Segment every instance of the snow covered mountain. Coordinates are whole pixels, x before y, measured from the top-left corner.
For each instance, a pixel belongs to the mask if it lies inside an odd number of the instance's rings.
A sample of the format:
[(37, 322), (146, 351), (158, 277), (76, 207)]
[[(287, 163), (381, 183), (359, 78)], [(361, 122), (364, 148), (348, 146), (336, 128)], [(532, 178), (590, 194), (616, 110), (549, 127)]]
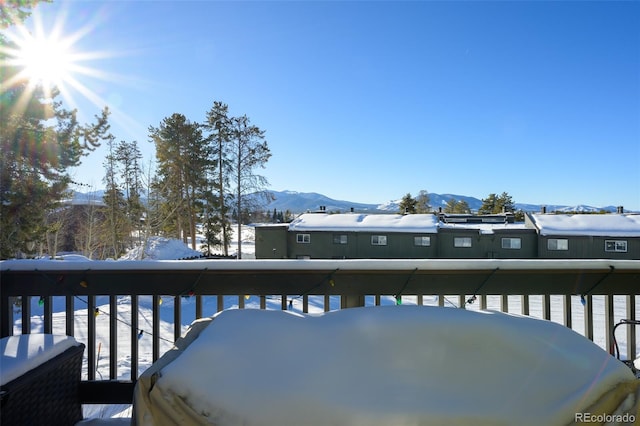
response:
[[(365, 204), (333, 199), (318, 193), (308, 193), (292, 191), (269, 191), (276, 199), (266, 206), (266, 210), (290, 211), (296, 213), (319, 210), (321, 206), (325, 206), (328, 212), (348, 212), (352, 208), (358, 212), (383, 213), (398, 213), (401, 199), (391, 200), (381, 204)], [(464, 195), (429, 193), (430, 205), (435, 209), (446, 206), (451, 199), (466, 201), (472, 211), (477, 211), (482, 205), (482, 199)], [(602, 210), (612, 212), (617, 211), (615, 206), (596, 207), (585, 205), (570, 206), (566, 205), (554, 205), (546, 205), (547, 211), (574, 212), (598, 212)], [(539, 212), (543, 205), (537, 204), (515, 203), (516, 209), (528, 212)]]
[[(400, 198), (382, 203), (359, 203), (346, 200), (336, 200), (325, 195), (313, 192), (283, 191), (269, 191), (275, 199), (263, 207), (268, 211), (275, 209), (284, 212), (288, 210), (295, 214), (310, 211), (318, 211), (322, 205), (329, 212), (349, 212), (352, 208), (357, 212), (382, 213), (394, 213), (399, 211)], [(476, 211), (482, 206), (482, 199), (465, 195), (429, 193), (430, 203), (433, 208), (444, 207), (450, 199), (466, 201), (472, 211)], [(574, 212), (597, 212), (601, 211), (616, 212), (616, 206), (597, 207), (586, 205), (579, 205), (571, 206), (546, 204), (547, 211)], [(74, 192), (74, 205), (103, 197), (104, 191), (96, 191), (89, 193)], [(515, 203), (516, 209), (528, 212), (540, 212), (542, 205), (538, 204)]]

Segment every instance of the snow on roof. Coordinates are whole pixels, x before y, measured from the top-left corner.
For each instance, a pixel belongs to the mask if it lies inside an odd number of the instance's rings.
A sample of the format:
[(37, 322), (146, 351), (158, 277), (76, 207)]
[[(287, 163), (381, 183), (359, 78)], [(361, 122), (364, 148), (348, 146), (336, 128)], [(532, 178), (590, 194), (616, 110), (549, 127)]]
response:
[(540, 214), (533, 214), (532, 218), (541, 235), (576, 235), (599, 236), (622, 237), (640, 237), (640, 215), (630, 214), (578, 214), (574, 215)]
[(462, 229), (477, 230), (481, 234), (492, 234), (498, 230), (522, 230), (527, 229), (524, 223), (454, 223), (448, 223), (440, 222), (439, 228), (446, 229)]
[(478, 230), (482, 234), (493, 234), (495, 230), (506, 229), (527, 229), (523, 223), (446, 223), (439, 221), (437, 216), (430, 214), (413, 214), (409, 215), (389, 214), (303, 214), (290, 224), (289, 231), (341, 231), (364, 232), (403, 232), (426, 233), (436, 233), (438, 228)]
[(341, 231), (364, 232), (405, 232), (428, 233), (437, 233), (438, 218), (432, 214), (414, 214), (410, 215), (388, 214), (304, 214), (300, 216), (292, 222), (288, 229), (292, 231)]

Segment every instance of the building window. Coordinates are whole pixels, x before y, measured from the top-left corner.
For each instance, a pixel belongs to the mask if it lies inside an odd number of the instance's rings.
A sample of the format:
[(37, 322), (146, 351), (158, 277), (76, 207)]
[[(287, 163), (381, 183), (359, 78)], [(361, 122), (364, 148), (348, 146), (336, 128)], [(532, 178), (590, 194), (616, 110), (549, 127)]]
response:
[(430, 237), (428, 236), (415, 236), (414, 239), (414, 246), (430, 246), (431, 244)]
[(605, 252), (622, 252), (626, 253), (627, 251), (627, 241), (625, 240), (606, 240), (605, 243)]
[(521, 238), (502, 238), (501, 243), (503, 249), (521, 249)]
[(564, 251), (568, 250), (568, 239), (549, 239), (547, 242), (547, 246), (548, 250), (553, 251)]
[(310, 234), (297, 234), (296, 237), (297, 243), (310, 243)]
[(472, 247), (472, 238), (470, 237), (455, 237), (454, 240), (454, 247), (463, 247), (468, 248)]
[(346, 234), (334, 234), (333, 237), (333, 243), (336, 244), (347, 244), (348, 240), (348, 238)]
[(372, 245), (385, 246), (387, 245), (387, 236), (383, 235), (372, 235), (371, 238), (371, 243)]

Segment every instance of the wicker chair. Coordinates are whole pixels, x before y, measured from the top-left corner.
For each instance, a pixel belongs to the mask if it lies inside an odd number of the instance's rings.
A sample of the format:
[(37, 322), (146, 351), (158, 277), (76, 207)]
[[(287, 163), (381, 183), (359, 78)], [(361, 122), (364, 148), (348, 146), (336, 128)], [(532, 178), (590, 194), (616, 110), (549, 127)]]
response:
[(82, 409), (79, 399), (79, 387), (81, 376), (82, 357), (85, 347), (83, 343), (78, 343), (20, 376), (6, 383), (0, 387), (1, 402), (0, 422), (3, 426), (42, 425), (73, 425), (82, 419)]

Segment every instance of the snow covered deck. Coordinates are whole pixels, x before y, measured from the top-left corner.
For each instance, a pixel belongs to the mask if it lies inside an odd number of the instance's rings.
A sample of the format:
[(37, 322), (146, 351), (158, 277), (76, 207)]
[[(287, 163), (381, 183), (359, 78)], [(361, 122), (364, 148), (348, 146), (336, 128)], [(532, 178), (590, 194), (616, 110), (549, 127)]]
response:
[[(85, 368), (81, 397), (84, 404), (129, 402), (143, 361), (154, 362), (166, 349), (166, 342), (174, 342), (184, 331), (185, 304), (194, 310), (196, 319), (205, 316), (227, 308), (232, 298), (236, 307), (268, 308), (306, 312), (361, 306), (370, 303), (374, 295), (376, 305), (397, 299), (411, 303), (486, 309), (488, 300), (496, 295), (499, 302), (498, 309), (509, 311), (508, 297), (518, 296), (520, 304), (516, 309), (526, 315), (535, 310), (541, 318), (552, 319), (552, 302), (555, 318), (570, 328), (577, 323), (584, 326), (584, 336), (594, 340), (594, 330), (610, 330), (618, 318), (635, 319), (640, 308), (640, 261), (615, 260), (465, 260), (443, 259), (439, 260), (243, 260), (145, 261), (84, 261), (16, 260), (0, 262), (0, 311), (5, 315), (0, 322), (0, 332), (3, 337), (19, 332), (30, 333), (34, 324), (32, 318), (37, 317), (38, 332), (52, 333), (54, 312), (62, 317), (62, 327), (67, 329), (66, 334), (78, 336), (78, 321), (82, 322), (82, 339), (86, 344), (86, 366), (94, 366), (99, 359), (106, 365), (101, 382), (94, 368)], [(101, 323), (112, 333), (117, 328), (123, 329), (108, 339), (100, 357), (95, 325)], [(637, 332), (627, 332), (622, 353), (634, 359), (637, 355)], [(119, 375), (115, 362), (125, 358), (131, 377)], [(602, 332), (601, 348), (611, 348), (611, 333)], [(142, 341), (151, 340), (148, 353), (138, 349), (141, 329)], [(14, 297), (22, 297), (21, 312), (14, 315)], [(126, 310), (119, 312), (123, 299), (127, 303)], [(125, 324), (121, 323), (123, 312), (127, 315)], [(142, 312), (140, 318), (130, 312)], [(63, 305), (54, 309), (62, 298)]]

